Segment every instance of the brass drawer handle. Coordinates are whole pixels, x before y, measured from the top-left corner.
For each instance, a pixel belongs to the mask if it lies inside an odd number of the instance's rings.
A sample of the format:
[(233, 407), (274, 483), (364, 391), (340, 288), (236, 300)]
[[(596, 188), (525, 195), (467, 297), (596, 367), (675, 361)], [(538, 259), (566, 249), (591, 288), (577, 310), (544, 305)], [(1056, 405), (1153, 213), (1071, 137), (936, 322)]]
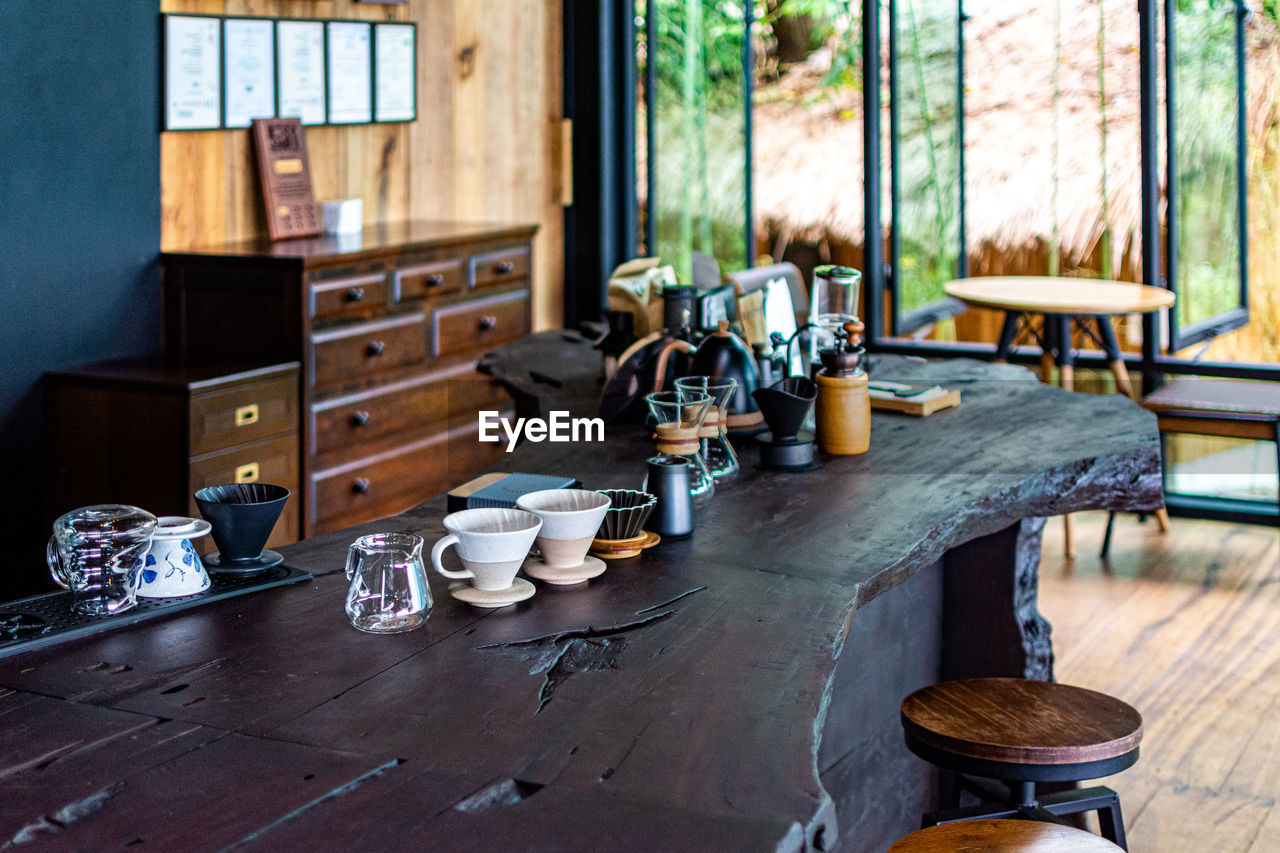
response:
[(257, 481), (259, 477), (259, 463), (255, 462), (251, 462), (235, 467), (233, 481), (238, 484), (245, 483), (252, 483)]
[(385, 341), (373, 340), (367, 346), (367, 353), (371, 356), (379, 356), (384, 353), (386, 346)]
[(368, 424), (371, 416), (369, 411), (363, 410), (357, 410), (352, 416), (351, 421), (354, 426), (361, 427)]
[(478, 326), (481, 331), (490, 331), (496, 328), (498, 324), (498, 318), (493, 315), (484, 315), (478, 322)]
[(425, 281), (427, 286), (431, 288), (442, 286), (444, 283), (444, 276), (441, 274), (432, 274), (427, 276)]
[(236, 427), (241, 427), (251, 425), (258, 421), (260, 413), (258, 404), (249, 404), (238, 408), (234, 411), (234, 423)]
[(511, 273), (514, 269), (514, 262), (507, 260), (509, 261), (503, 261), (497, 264), (495, 268), (497, 274), (504, 275)]
[(346, 292), (346, 300), (350, 302), (360, 302), (364, 300), (366, 296), (366, 290), (362, 287), (351, 287)]
[(352, 488), (352, 492), (359, 494), (367, 494), (371, 488), (371, 482), (368, 478), (358, 477), (353, 481)]

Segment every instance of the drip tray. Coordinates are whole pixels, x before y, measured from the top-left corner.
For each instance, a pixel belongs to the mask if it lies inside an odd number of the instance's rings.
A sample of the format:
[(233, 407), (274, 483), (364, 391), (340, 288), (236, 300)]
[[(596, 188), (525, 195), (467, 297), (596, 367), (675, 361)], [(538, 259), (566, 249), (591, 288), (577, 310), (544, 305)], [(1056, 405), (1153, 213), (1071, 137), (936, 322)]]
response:
[(197, 594), (167, 599), (139, 599), (137, 606), (121, 614), (107, 617), (84, 616), (71, 611), (72, 595), (69, 591), (56, 591), (0, 605), (0, 658), (104, 632), (222, 600), (262, 590), (309, 580), (312, 576), (308, 572), (281, 565), (251, 576), (243, 576), (210, 572), (211, 588)]

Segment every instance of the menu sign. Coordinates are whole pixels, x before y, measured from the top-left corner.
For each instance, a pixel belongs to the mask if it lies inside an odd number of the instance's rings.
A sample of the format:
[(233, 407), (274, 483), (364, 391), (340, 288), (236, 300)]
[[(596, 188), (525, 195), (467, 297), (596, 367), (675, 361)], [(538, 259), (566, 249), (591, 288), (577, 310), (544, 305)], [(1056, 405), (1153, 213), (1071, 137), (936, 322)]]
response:
[(320, 232), (302, 126), (298, 118), (284, 119), (255, 119), (252, 124), (256, 152), (271, 239), (312, 235)]
[(275, 116), (274, 43), (274, 24), (271, 20), (227, 18), (224, 25), (225, 100), (226, 108), (225, 127), (230, 128), (248, 127), (254, 118), (271, 118)]
[(380, 23), (375, 25), (375, 122), (410, 121), (416, 119), (415, 55), (416, 27), (411, 24)]
[(333, 124), (358, 124), (372, 122), (371, 26), (365, 23), (330, 21), (328, 25), (328, 45), (329, 121)]
[(304, 21), (282, 20), (277, 22), (277, 59), (279, 94), (279, 116), (284, 117), (298, 117), (303, 124), (323, 124), (326, 120), (324, 40), (324, 24), (320, 21)]
[(214, 17), (166, 15), (165, 23), (165, 130), (217, 129), (220, 125), (221, 98), (220, 61), (221, 19)]

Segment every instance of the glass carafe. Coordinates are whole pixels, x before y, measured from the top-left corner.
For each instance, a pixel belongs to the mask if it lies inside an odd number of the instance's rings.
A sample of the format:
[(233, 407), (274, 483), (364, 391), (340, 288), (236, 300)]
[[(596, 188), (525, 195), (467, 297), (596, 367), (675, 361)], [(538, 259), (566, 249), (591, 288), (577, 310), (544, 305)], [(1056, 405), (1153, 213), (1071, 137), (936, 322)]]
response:
[(83, 507), (60, 516), (53, 524), (53, 535), (47, 546), (47, 561), (54, 582), (72, 591), (74, 612), (91, 616), (109, 616), (131, 609), (136, 605), (140, 570), (156, 527), (156, 518), (150, 513), (133, 506), (108, 504)]
[(350, 582), (345, 609), (353, 627), (369, 633), (384, 634), (405, 632), (421, 626), (430, 614), (432, 601), (422, 557), (423, 539), (418, 535), (395, 533), (379, 533), (363, 536), (349, 547), (346, 565), (346, 576)]

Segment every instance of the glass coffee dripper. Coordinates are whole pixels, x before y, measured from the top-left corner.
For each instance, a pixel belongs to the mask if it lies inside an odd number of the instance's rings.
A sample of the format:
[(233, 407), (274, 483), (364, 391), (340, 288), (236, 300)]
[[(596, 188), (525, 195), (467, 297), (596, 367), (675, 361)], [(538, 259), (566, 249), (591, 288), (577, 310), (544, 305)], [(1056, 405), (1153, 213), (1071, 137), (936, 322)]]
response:
[(711, 396), (712, 403), (699, 434), (701, 445), (700, 452), (714, 478), (722, 478), (736, 473), (740, 468), (737, 456), (727, 437), (727, 424), (733, 396), (737, 386), (737, 379), (705, 376), (688, 376), (675, 380), (676, 392), (687, 396), (705, 394)]
[(700, 433), (712, 403), (712, 395), (694, 391), (662, 391), (648, 394), (645, 399), (656, 422), (655, 432), (658, 453), (685, 456), (691, 461), (690, 492), (693, 496), (708, 497), (714, 494), (714, 478), (701, 453)]

